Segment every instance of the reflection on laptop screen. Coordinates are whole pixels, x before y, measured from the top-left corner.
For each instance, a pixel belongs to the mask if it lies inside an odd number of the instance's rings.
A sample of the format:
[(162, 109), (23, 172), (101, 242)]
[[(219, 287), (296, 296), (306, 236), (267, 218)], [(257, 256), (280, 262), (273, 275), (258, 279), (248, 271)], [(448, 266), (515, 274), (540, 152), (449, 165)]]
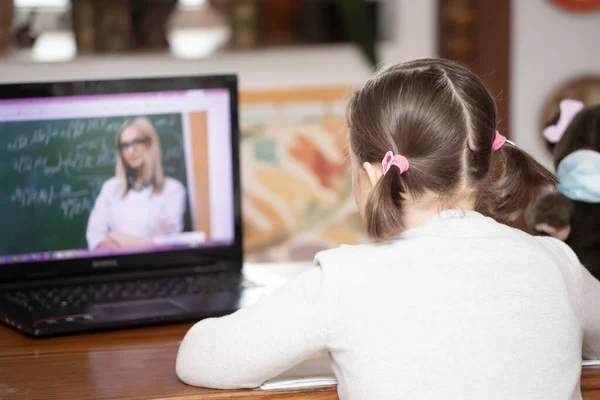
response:
[(228, 245), (234, 243), (234, 198), (232, 175), (230, 95), (226, 89), (198, 90), (13, 100), (0, 101), (0, 169), (2, 174), (0, 204), (0, 264), (171, 250), (201, 246)]

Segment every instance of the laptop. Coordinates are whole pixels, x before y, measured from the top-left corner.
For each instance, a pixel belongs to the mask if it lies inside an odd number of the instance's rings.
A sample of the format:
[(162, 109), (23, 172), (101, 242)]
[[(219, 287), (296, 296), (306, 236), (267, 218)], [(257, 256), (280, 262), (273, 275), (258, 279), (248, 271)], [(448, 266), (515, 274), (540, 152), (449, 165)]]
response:
[(238, 144), (238, 105), (237, 80), (235, 75), (216, 75), (143, 79), (55, 82), (0, 85), (0, 275), (0, 322), (34, 338), (110, 329), (197, 320), (227, 314), (240, 308), (245, 292), (258, 286), (244, 281), (242, 274), (242, 241)]

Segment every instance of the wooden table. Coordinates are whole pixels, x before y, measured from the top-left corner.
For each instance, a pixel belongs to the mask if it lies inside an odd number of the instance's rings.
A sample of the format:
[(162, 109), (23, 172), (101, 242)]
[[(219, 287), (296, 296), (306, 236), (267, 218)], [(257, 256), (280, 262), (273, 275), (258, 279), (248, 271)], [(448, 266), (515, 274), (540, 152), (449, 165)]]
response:
[(224, 391), (191, 387), (179, 382), (174, 369), (176, 353), (180, 342), (190, 325), (186, 324), (142, 329), (98, 333), (47, 339), (29, 339), (5, 327), (0, 327), (0, 400), (31, 400), (50, 399), (73, 400), (119, 399), (136, 400), (157, 399), (164, 400), (253, 399), (311, 399), (328, 400), (337, 399), (335, 388), (307, 389), (296, 391), (254, 391), (250, 390)]
[[(29, 400), (50, 399), (73, 400), (119, 399), (136, 400), (156, 399), (165, 400), (251, 399), (308, 399), (331, 400), (338, 399), (334, 387), (294, 391), (223, 391), (189, 387), (179, 381), (175, 375), (174, 364), (179, 342), (190, 325), (184, 324), (142, 329), (128, 330), (37, 340), (29, 339), (4, 327), (0, 327), (0, 400), (18, 399)], [(583, 369), (582, 388), (585, 400), (600, 399), (600, 367), (587, 367)]]

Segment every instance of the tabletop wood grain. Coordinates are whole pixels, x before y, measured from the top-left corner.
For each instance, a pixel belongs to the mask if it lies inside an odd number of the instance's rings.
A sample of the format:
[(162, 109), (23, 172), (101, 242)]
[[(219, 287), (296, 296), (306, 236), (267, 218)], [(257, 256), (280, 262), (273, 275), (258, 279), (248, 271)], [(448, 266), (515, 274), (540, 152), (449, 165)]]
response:
[(180, 341), (190, 325), (184, 324), (141, 329), (116, 331), (36, 340), (27, 338), (5, 327), (0, 327), (0, 400), (36, 400), (57, 399), (66, 400), (95, 399), (156, 400), (261, 399), (308, 399), (329, 400), (338, 399), (334, 388), (308, 389), (297, 391), (261, 391), (251, 390), (223, 391), (190, 387), (179, 381), (174, 370), (176, 354)]
[[(223, 391), (190, 387), (180, 382), (175, 375), (174, 367), (176, 354), (180, 341), (190, 325), (182, 324), (150, 328), (115, 331), (46, 339), (30, 339), (4, 327), (0, 327), (0, 400), (44, 400), (48, 399), (77, 400), (119, 399), (130, 400), (198, 400), (229, 399), (336, 400), (337, 396), (334, 387), (293, 391), (261, 391), (251, 390)], [(600, 367), (585, 367), (582, 372), (582, 392), (585, 400), (600, 400)]]

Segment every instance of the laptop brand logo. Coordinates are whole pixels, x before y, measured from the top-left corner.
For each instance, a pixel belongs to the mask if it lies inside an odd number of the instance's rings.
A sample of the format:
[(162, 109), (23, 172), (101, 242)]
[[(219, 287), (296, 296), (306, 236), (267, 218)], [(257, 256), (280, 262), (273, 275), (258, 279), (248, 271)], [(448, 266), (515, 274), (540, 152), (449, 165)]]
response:
[(114, 259), (110, 260), (96, 260), (92, 261), (92, 265), (94, 268), (111, 267), (116, 267), (118, 264), (118, 260)]

